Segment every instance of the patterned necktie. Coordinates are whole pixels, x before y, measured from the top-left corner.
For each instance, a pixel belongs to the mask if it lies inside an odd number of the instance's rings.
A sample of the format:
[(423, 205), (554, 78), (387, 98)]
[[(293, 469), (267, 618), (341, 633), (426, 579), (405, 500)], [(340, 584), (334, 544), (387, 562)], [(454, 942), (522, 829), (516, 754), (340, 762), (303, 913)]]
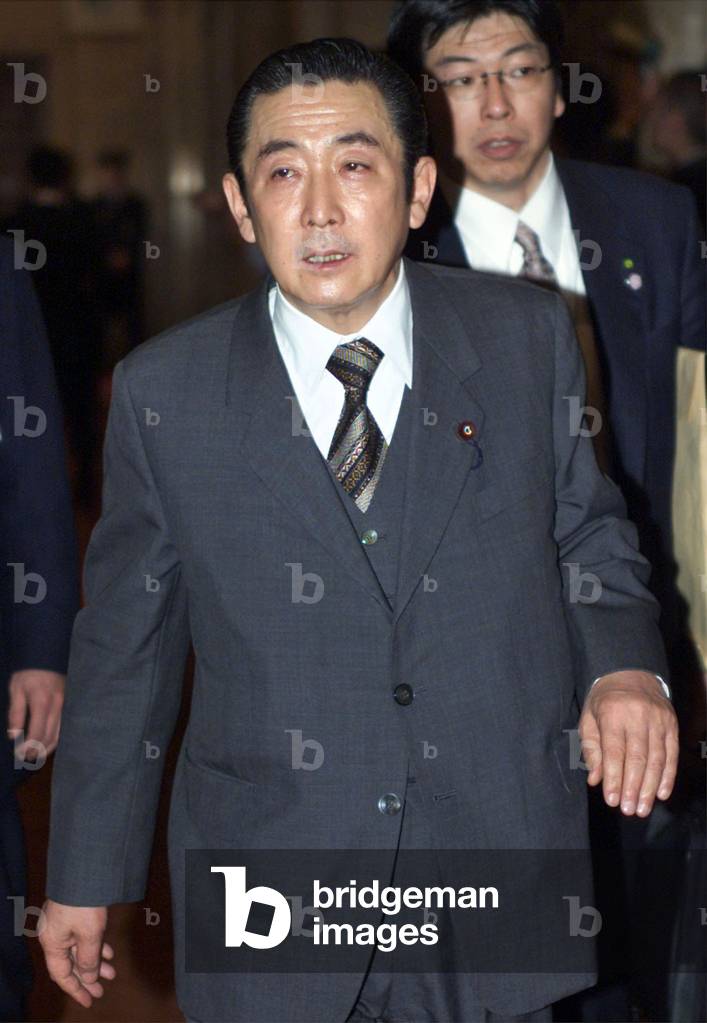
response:
[(337, 347), (329, 359), (326, 367), (345, 387), (344, 403), (329, 451), (327, 461), (346, 492), (352, 496), (358, 508), (363, 512), (367, 510), (380, 476), (388, 445), (366, 403), (368, 388), (383, 354), (375, 344), (362, 337)]
[(519, 219), (515, 236), (515, 240), (521, 247), (523, 251), (523, 265), (519, 275), (540, 282), (546, 282), (557, 286), (557, 280), (552, 265), (543, 255), (538, 235), (527, 225)]

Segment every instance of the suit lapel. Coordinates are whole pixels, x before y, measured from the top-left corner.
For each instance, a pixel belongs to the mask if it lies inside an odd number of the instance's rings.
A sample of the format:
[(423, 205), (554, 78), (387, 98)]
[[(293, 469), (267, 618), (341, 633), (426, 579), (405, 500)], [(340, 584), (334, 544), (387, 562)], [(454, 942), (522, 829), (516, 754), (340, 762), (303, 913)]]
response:
[(278, 348), (268, 310), (268, 291), (274, 280), (269, 277), (260, 287), (245, 298), (233, 328), (229, 360), (226, 417), (242, 455), (264, 483), (293, 515), (297, 516), (314, 537), (374, 600), (378, 601), (390, 615), (390, 606), (342, 503), (334, 491), (336, 484), (306, 427), (293, 387)]
[[(463, 486), (478, 466), (479, 453), (483, 448), (484, 413), (471, 387), (471, 377), (482, 364), (468, 337), (484, 329), (482, 324), (463, 325), (444, 293), (443, 287), (429, 269), (405, 259), (413, 309), (413, 355), (412, 418), (395, 612), (395, 621), (404, 610), (439, 544)], [(457, 432), (458, 423), (472, 421), (476, 431), (474, 444), (460, 438)]]
[[(594, 322), (595, 332), (614, 429), (622, 430), (624, 419), (631, 418), (626, 427), (632, 438), (631, 449), (623, 453), (624, 469), (640, 480), (644, 475), (645, 447), (647, 432), (646, 407), (640, 382), (646, 375), (650, 352), (646, 350), (648, 307), (652, 299), (653, 284), (649, 276), (644, 250), (622, 227), (622, 212), (610, 195), (602, 190), (593, 179), (588, 181), (581, 164), (557, 159), (557, 167), (568, 204), (573, 229), (579, 241), (583, 278)], [(631, 407), (617, 400), (617, 395), (637, 395), (638, 399)], [(600, 253), (599, 263), (593, 267), (592, 250)], [(625, 267), (624, 260), (632, 260), (633, 266)], [(630, 287), (629, 278), (639, 287)], [(639, 435), (642, 443), (635, 443)]]

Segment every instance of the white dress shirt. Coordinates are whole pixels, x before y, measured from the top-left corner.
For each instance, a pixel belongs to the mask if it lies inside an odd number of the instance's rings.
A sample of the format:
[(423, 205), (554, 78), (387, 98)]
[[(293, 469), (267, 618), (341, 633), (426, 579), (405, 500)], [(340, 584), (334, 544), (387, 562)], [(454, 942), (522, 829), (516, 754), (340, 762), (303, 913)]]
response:
[(368, 322), (355, 332), (343, 335), (323, 326), (291, 304), (276, 284), (269, 291), (269, 309), (276, 340), (309, 431), (325, 460), (343, 407), (345, 392), (344, 385), (325, 368), (335, 348), (359, 337), (364, 337), (375, 344), (384, 354), (374, 374), (368, 391), (367, 404), (386, 440), (390, 445), (406, 385), (412, 386), (412, 311), (408, 284), (401, 258), (396, 281), (392, 290)]
[(454, 183), (440, 171), (438, 184), (451, 209), (470, 266), (483, 271), (518, 275), (523, 265), (523, 249), (514, 239), (518, 222), (522, 220), (538, 235), (543, 254), (553, 266), (561, 292), (584, 296), (586, 292), (580, 266), (577, 243), (572, 230), (569, 209), (551, 152), (545, 174), (535, 190), (520, 211), (515, 211), (496, 201)]

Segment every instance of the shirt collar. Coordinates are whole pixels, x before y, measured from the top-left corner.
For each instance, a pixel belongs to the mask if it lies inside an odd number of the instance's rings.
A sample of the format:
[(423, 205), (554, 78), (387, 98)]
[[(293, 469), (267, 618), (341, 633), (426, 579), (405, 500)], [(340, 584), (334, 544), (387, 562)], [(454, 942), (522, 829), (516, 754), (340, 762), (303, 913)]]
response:
[(440, 170), (438, 175), (440, 188), (453, 213), (456, 225), (462, 236), (469, 251), (474, 254), (473, 266), (482, 269), (495, 269), (508, 270), (518, 221), (522, 220), (538, 234), (544, 254), (553, 264), (558, 260), (561, 249), (563, 221), (563, 191), (551, 151), (545, 174), (533, 193), (519, 212), (474, 191), (457, 185)]
[(326, 365), (335, 347), (362, 336), (373, 342), (393, 364), (408, 386), (412, 386), (412, 310), (408, 283), (401, 257), (397, 278), (392, 290), (367, 323), (354, 333), (343, 335), (323, 326), (290, 303), (276, 283), (274, 287), (274, 299), (271, 303), (273, 325), (288, 352), (302, 382), (311, 394), (315, 391), (326, 369)]

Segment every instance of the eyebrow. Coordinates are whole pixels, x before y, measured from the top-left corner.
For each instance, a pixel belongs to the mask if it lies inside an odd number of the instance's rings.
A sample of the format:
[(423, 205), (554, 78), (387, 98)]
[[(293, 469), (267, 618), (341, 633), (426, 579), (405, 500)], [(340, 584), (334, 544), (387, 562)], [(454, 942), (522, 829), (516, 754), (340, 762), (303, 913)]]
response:
[[(478, 63), (478, 59), (467, 55), (449, 55), (442, 58), (432, 66), (436, 68), (442, 67), (452, 63)], [(501, 54), (501, 59), (515, 54), (519, 52), (527, 52), (531, 51), (538, 52), (540, 48), (538, 44), (528, 42), (519, 44), (508, 49)]]
[[(330, 143), (336, 145), (359, 145), (372, 148), (380, 147), (380, 143), (375, 137), (364, 131), (355, 131), (337, 136)], [(272, 139), (264, 144), (259, 150), (256, 156), (256, 163), (274, 153), (289, 149), (299, 149), (300, 147), (295, 141), (287, 139)]]

